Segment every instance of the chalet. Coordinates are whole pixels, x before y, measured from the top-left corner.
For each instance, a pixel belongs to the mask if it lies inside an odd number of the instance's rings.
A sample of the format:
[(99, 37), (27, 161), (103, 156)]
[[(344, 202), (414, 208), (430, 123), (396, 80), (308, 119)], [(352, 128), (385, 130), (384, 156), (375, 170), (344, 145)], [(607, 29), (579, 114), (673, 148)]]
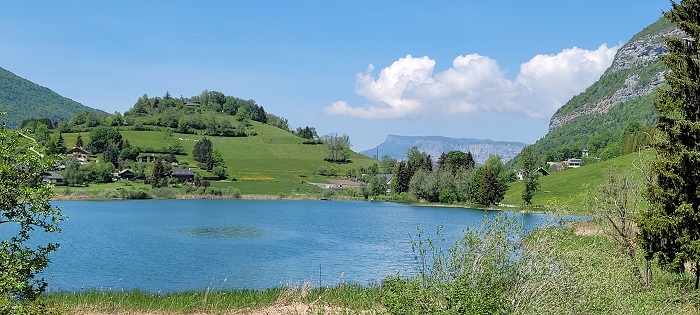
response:
[(64, 177), (58, 173), (53, 171), (46, 171), (48, 172), (44, 172), (41, 174), (42, 180), (42, 182), (51, 184), (56, 185), (63, 185), (64, 183)]
[(116, 173), (116, 179), (131, 180), (132, 180), (135, 178), (135, 174), (129, 169), (125, 169)]
[(136, 158), (136, 162), (147, 163), (151, 163), (155, 162), (156, 158), (161, 157), (161, 155), (160, 154), (152, 153), (140, 153)]
[(171, 173), (171, 177), (176, 179), (181, 182), (186, 182), (193, 181), (195, 176), (195, 172), (190, 169), (174, 168), (172, 168)]
[(73, 147), (73, 148), (67, 151), (66, 154), (67, 157), (72, 157), (76, 159), (82, 163), (86, 163), (89, 162), (90, 157), (91, 153), (88, 151), (80, 147)]

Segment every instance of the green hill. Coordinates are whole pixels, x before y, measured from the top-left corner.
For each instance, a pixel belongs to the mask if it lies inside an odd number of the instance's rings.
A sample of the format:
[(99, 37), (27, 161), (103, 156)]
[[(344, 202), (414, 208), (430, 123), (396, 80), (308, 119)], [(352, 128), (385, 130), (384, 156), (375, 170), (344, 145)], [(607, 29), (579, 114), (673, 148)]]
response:
[[(579, 168), (566, 169), (547, 176), (539, 176), (540, 189), (533, 197), (532, 202), (536, 207), (553, 206), (570, 206), (572, 210), (576, 211), (581, 208), (585, 194), (590, 193), (586, 186), (594, 189), (602, 184), (606, 177), (606, 173), (611, 170), (617, 173), (626, 173), (631, 174), (637, 179), (641, 180), (640, 166), (644, 165), (643, 160), (648, 158), (649, 151), (642, 151), (642, 153), (632, 153), (596, 163), (585, 165)], [(523, 204), (521, 196), (524, 186), (521, 180), (511, 183), (503, 201), (504, 204), (519, 206)]]
[[(308, 139), (301, 138), (290, 132), (265, 124), (253, 121), (248, 132), (253, 135), (245, 137), (229, 137), (207, 136), (212, 142), (213, 148), (220, 151), (228, 169), (229, 176), (236, 180), (214, 181), (211, 186), (220, 188), (227, 187), (237, 188), (244, 194), (258, 194), (267, 195), (290, 194), (297, 192), (319, 193), (320, 189), (307, 183), (325, 183), (334, 178), (343, 178), (348, 170), (360, 167), (367, 168), (378, 161), (355, 152), (350, 152), (349, 163), (333, 163), (326, 161), (326, 146), (322, 144), (309, 144)], [(146, 151), (179, 145), (185, 154), (175, 156), (182, 167), (189, 167), (196, 171), (204, 172), (198, 169), (197, 164), (192, 155), (195, 144), (205, 136), (199, 135), (178, 133), (166, 129), (155, 131), (139, 131), (129, 127), (120, 127), (120, 135), (133, 146), (141, 148)], [(62, 133), (67, 147), (74, 147), (79, 134), (86, 144), (89, 140), (89, 129), (88, 133)], [(338, 177), (318, 175), (316, 171), (323, 167), (330, 173), (336, 173)], [(100, 155), (96, 155), (97, 160), (104, 158)], [(94, 185), (97, 190), (99, 185)]]
[(5, 69), (0, 68), (0, 110), (7, 113), (0, 117), (0, 121), (4, 122), (8, 128), (15, 128), (19, 126), (23, 120), (34, 118), (47, 118), (53, 121), (69, 119), (79, 112), (93, 112), (103, 115), (108, 114), (102, 111), (88, 107), (58, 94), (50, 89), (36, 84), (30, 81), (20, 77)]

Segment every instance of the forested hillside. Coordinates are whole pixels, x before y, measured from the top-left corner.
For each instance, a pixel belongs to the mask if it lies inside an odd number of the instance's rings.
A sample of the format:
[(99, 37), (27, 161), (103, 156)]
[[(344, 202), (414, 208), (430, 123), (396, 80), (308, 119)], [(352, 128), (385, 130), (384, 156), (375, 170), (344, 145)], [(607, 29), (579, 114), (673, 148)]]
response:
[(664, 36), (679, 36), (683, 34), (667, 19), (661, 18), (637, 34), (627, 43), (619, 49), (612, 64), (597, 82), (562, 106), (551, 118), (549, 132), (546, 136), (536, 142), (535, 146), (547, 161), (557, 161), (581, 156), (581, 151), (586, 148), (590, 153), (592, 159), (607, 159), (635, 151), (646, 144), (648, 134), (657, 114), (654, 103), (657, 98), (656, 90), (665, 84), (664, 76), (665, 68), (659, 57), (666, 53), (667, 49), (663, 41)]
[(73, 117), (77, 112), (91, 112), (103, 116), (107, 114), (103, 111), (91, 108), (58, 94), (50, 89), (36, 84), (30, 81), (20, 77), (5, 69), (0, 68), (0, 110), (7, 113), (0, 117), (0, 121), (4, 122), (8, 128), (17, 128), (23, 120), (35, 118), (47, 118), (53, 122), (60, 120), (67, 120)]

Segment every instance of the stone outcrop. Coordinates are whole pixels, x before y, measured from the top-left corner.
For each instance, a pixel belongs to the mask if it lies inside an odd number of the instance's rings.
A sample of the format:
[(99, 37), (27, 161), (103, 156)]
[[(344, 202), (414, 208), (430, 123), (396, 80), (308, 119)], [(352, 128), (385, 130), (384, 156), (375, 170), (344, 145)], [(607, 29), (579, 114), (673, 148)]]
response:
[[(612, 107), (632, 99), (652, 93), (665, 82), (664, 73), (660, 71), (652, 75), (650, 79), (640, 84), (640, 74), (645, 68), (654, 66), (668, 50), (662, 38), (669, 36), (675, 36), (682, 37), (683, 33), (667, 21), (660, 20), (651, 26), (657, 25), (657, 32), (642, 31), (619, 49), (612, 64), (600, 78), (624, 71), (631, 70), (625, 79), (623, 85), (611, 95), (592, 101), (572, 110), (568, 110), (566, 114), (562, 114), (561, 109), (554, 114), (550, 121), (549, 128), (550, 132), (581, 116), (606, 113)], [(566, 108), (566, 104), (561, 108)]]

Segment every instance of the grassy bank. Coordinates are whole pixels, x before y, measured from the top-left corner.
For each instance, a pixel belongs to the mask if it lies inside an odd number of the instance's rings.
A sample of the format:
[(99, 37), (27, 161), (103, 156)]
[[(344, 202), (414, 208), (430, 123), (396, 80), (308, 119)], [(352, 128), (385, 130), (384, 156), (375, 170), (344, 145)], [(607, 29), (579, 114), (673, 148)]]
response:
[(381, 307), (378, 303), (380, 292), (378, 288), (352, 285), (343, 285), (335, 287), (324, 288), (298, 287), (275, 288), (266, 290), (209, 291), (178, 292), (165, 294), (154, 294), (141, 291), (118, 292), (90, 291), (71, 293), (49, 293), (42, 301), (64, 314), (140, 314), (145, 313), (154, 314), (312, 314), (369, 314), (380, 313)]

